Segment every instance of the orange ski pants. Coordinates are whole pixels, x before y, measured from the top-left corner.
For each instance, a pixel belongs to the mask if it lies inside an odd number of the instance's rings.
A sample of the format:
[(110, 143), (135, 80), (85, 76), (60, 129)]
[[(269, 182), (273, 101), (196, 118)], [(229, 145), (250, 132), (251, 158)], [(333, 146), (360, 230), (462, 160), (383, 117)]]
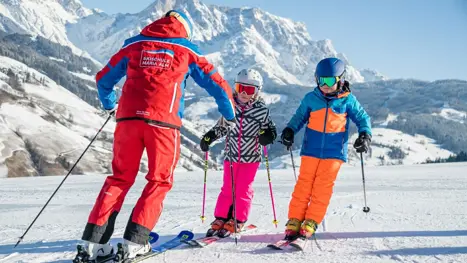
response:
[(305, 219), (311, 219), (319, 224), (323, 220), (332, 195), (334, 183), (343, 161), (336, 159), (322, 159), (306, 156), (302, 156), (298, 180), (295, 186), (289, 206), (288, 219), (295, 218), (301, 221)]

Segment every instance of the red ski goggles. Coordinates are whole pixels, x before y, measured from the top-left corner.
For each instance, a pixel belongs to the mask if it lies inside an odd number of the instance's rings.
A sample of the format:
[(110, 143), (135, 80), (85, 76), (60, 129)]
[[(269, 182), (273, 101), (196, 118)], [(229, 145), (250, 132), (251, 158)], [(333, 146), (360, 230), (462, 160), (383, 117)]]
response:
[(235, 83), (235, 88), (236, 92), (240, 94), (240, 93), (244, 92), (248, 95), (254, 95), (258, 91), (258, 87), (257, 87), (253, 85), (249, 85), (241, 83)]
[(341, 80), (341, 77), (335, 76), (337, 77), (319, 77), (318, 80), (318, 85), (321, 87), (325, 85), (329, 86), (330, 87), (337, 83), (337, 82)]

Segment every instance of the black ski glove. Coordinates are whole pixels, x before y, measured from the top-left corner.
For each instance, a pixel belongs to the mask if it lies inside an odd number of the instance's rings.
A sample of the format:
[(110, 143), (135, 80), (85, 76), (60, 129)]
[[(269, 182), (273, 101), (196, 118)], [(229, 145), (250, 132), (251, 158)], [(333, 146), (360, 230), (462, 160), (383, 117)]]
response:
[(287, 127), (282, 131), (281, 137), (282, 143), (282, 144), (286, 146), (287, 148), (291, 147), (294, 142), (294, 132), (291, 128)]
[(264, 130), (260, 130), (259, 139), (259, 143), (263, 146), (273, 143), (277, 135), (276, 133), (276, 129), (274, 128), (268, 128)]
[(200, 147), (203, 152), (205, 152), (209, 151), (209, 147), (211, 143), (217, 139), (216, 136), (215, 132), (212, 130), (210, 130), (204, 135), (200, 142)]
[(346, 80), (345, 80), (343, 85), (341, 89), (343, 89), (341, 90), (345, 92), (349, 92), (351, 91), (350, 88), (350, 83)]
[(366, 154), (369, 149), (371, 141), (371, 136), (368, 134), (364, 132), (363, 132), (361, 133), (360, 133), (354, 144), (354, 148), (356, 149), (357, 153), (363, 153), (364, 151)]

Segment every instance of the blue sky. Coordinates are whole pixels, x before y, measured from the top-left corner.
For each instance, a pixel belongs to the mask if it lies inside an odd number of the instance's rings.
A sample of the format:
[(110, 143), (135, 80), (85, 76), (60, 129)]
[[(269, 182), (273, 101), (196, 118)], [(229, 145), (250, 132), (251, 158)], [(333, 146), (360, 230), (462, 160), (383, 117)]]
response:
[[(430, 80), (454, 78), (467, 80), (467, 0), (363, 0), (289, 0), (285, 1), (269, 0), (202, 0), (203, 3), (234, 7), (248, 6), (258, 7), (271, 13), (305, 23), (312, 38), (316, 40), (326, 38), (330, 39), (337, 51), (345, 54), (352, 65), (358, 68), (371, 68), (379, 71), (390, 78), (413, 78), (425, 80)], [(111, 0), (80, 0), (89, 8), (97, 7), (108, 13), (136, 13), (151, 4), (155, 0), (137, 0), (133, 1)]]

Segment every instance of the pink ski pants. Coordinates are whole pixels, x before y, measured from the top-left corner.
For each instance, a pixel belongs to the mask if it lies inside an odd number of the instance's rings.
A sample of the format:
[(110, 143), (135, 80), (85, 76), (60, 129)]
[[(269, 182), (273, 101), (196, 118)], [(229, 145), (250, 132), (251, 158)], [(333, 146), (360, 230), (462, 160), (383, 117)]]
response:
[[(236, 214), (238, 222), (246, 222), (248, 218), (254, 193), (252, 185), (260, 163), (259, 162), (253, 163), (239, 163), (233, 162), (233, 169), (236, 192), (235, 190), (236, 200)], [(228, 161), (224, 161), (224, 168), (223, 185), (220, 193), (218, 197), (214, 213), (215, 218), (220, 218), (229, 219), (233, 218), (232, 201), (232, 180), (230, 172), (230, 164)]]

